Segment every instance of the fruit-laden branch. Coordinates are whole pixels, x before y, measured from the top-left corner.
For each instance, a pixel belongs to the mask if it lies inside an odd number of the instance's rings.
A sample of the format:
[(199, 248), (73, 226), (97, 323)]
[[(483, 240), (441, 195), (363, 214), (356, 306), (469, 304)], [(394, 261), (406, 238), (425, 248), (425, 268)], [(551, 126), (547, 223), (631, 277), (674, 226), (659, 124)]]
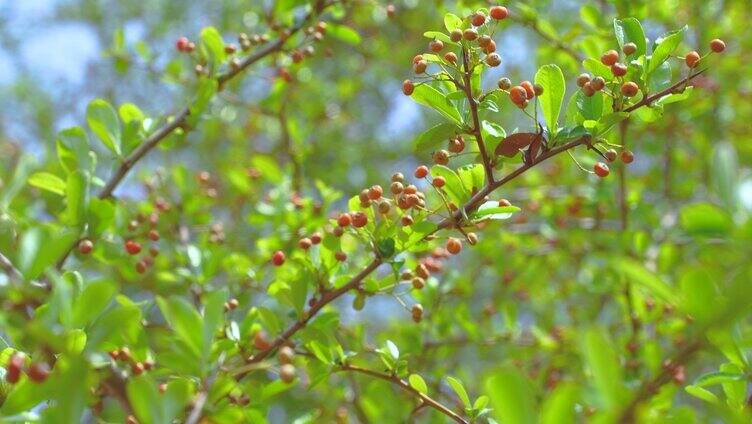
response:
[[(190, 114), (190, 107), (184, 107), (167, 123), (158, 129), (148, 137), (129, 155), (123, 160), (120, 166), (110, 178), (97, 196), (101, 199), (106, 199), (112, 197), (114, 191), (121, 183), (130, 170), (140, 160), (166, 138), (179, 128), (185, 128)], [(340, 0), (332, 0), (327, 2), (318, 1), (311, 11), (297, 24), (289, 29), (289, 35), (283, 38), (281, 37), (274, 41), (265, 45), (253, 54), (244, 59), (239, 66), (217, 77), (217, 81), (220, 87), (249, 67), (270, 55), (281, 50), (290, 36), (300, 31), (311, 19)], [(71, 251), (75, 248), (75, 243), (60, 258), (57, 263), (58, 271), (62, 268)]]
[(469, 422), (439, 402), (412, 387), (408, 382), (394, 375), (383, 373), (352, 365), (346, 364), (339, 368), (340, 371), (349, 371), (363, 374), (387, 381), (396, 385), (400, 388), (421, 400), (422, 404), (426, 405), (436, 410), (450, 418), (457, 423), (468, 424)]
[[(465, 215), (469, 214), (476, 210), (488, 195), (521, 175), (530, 169), (550, 158), (584, 144), (590, 144), (591, 136), (587, 135), (550, 149), (542, 153), (499, 180), (488, 183), (450, 217), (439, 222), (436, 229), (425, 237), (427, 238), (439, 230), (459, 225)], [(309, 310), (305, 311), (303, 317), (294, 322), (291, 326), (277, 337), (268, 348), (261, 350), (246, 361), (251, 365), (260, 362), (281, 346), (308, 323), (322, 308), (346, 293), (350, 290), (358, 287), (367, 276), (382, 264), (383, 260), (377, 257), (370, 262), (366, 267), (346, 284), (336, 290), (325, 292), (319, 301), (314, 304)], [(702, 72), (698, 72), (690, 75), (685, 79), (658, 93), (647, 97), (638, 103), (644, 106), (649, 104), (661, 97), (681, 90), (690, 81)], [(236, 374), (236, 379), (240, 381), (251, 369)], [(629, 107), (627, 111), (632, 111), (637, 108)]]
[(481, 127), (478, 110), (478, 105), (472, 93), (471, 77), (473, 72), (469, 65), (469, 54), (466, 48), (463, 46), (462, 51), (463, 69), (462, 74), (464, 82), (461, 88), (464, 90), (470, 109), (473, 120), (473, 130), (483, 163), (487, 182), (494, 182), (493, 168), (483, 140)]

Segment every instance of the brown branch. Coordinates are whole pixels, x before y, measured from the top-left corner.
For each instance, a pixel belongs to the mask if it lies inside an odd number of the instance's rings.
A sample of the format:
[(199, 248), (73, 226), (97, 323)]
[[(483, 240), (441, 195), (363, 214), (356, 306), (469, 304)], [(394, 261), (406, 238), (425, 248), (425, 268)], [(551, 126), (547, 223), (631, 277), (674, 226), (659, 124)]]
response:
[(687, 363), (693, 355), (697, 353), (703, 346), (702, 341), (695, 341), (687, 346), (676, 354), (670, 361), (668, 366), (664, 366), (662, 371), (652, 379), (643, 383), (631, 401), (623, 410), (618, 421), (620, 423), (626, 424), (635, 422), (635, 415), (637, 407), (643, 402), (649, 399), (664, 385), (672, 381), (676, 367)]
[(631, 112), (641, 107), (649, 105), (655, 101), (665, 96), (683, 91), (689, 82), (706, 71), (703, 69), (689, 75), (684, 79), (661, 91), (652, 95), (645, 97), (640, 101), (622, 111), (626, 112)]
[[(618, 193), (618, 200), (620, 212), (620, 218), (621, 230), (623, 231), (627, 230), (629, 217), (629, 208), (627, 202), (627, 188), (626, 167), (623, 163), (618, 169), (619, 184)], [(620, 144), (625, 148), (629, 120), (624, 120), (619, 123), (619, 132)]]
[(476, 139), (484, 167), (487, 183), (489, 184), (494, 183), (493, 168), (484, 143), (482, 135), (482, 130), (479, 117), (478, 108), (478, 104), (472, 93), (471, 75), (473, 71), (469, 65), (470, 59), (467, 49), (463, 46), (462, 50), (463, 66), (463, 70), (462, 74), (464, 82), (463, 87), (470, 109), (471, 115), (473, 119), (473, 132)]
[[(252, 364), (257, 363), (263, 360), (280, 347), (298, 331), (306, 326), (309, 321), (324, 307), (349, 291), (359, 286), (364, 279), (372, 272), (382, 264), (382, 258), (375, 258), (360, 272), (344, 285), (334, 290), (328, 291), (323, 293), (321, 298), (309, 309), (303, 313), (303, 316), (296, 321), (275, 339), (272, 343), (269, 348), (262, 350), (247, 359), (247, 363)], [(247, 370), (238, 374), (235, 379), (239, 380), (247, 374)]]
[(420, 392), (412, 387), (408, 382), (393, 375), (367, 369), (352, 365), (346, 364), (340, 367), (340, 371), (348, 371), (355, 372), (367, 375), (395, 384), (403, 390), (420, 399), (422, 403), (436, 410), (450, 418), (457, 423), (468, 424), (468, 421), (447, 407), (425, 394)]
[(19, 280), (19, 281), (23, 280), (23, 276), (21, 272), (13, 265), (12, 261), (1, 253), (0, 254), (0, 268), (7, 274), (9, 278)]

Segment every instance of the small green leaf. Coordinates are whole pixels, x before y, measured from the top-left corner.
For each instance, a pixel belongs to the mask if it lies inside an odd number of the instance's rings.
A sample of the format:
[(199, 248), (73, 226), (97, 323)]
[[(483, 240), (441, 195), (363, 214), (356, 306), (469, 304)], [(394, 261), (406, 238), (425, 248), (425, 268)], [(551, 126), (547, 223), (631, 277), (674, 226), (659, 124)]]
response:
[(421, 84), (416, 86), (411, 97), (413, 100), (425, 106), (431, 107), (456, 124), (461, 125), (462, 123), (462, 119), (458, 110), (443, 94), (434, 88), (426, 84)]
[(690, 234), (696, 236), (722, 236), (728, 234), (731, 230), (733, 226), (733, 222), (730, 216), (727, 212), (716, 206), (709, 203), (700, 203), (684, 206), (680, 212), (680, 225)]
[(361, 43), (361, 37), (359, 33), (355, 30), (347, 26), (329, 23), (327, 33), (339, 40), (351, 45), (357, 45)]
[(466, 408), (470, 408), (471, 404), (470, 399), (462, 383), (459, 379), (450, 376), (447, 377), (447, 381), (453, 389), (465, 406)]
[(420, 375), (416, 374), (411, 374), (408, 379), (410, 386), (419, 392), (425, 394), (428, 392), (427, 386), (424, 380)]
[(469, 193), (466, 191), (461, 179), (455, 171), (443, 165), (434, 165), (431, 169), (431, 175), (435, 177), (440, 176), (445, 179), (446, 183), (443, 189), (447, 194), (450, 200), (457, 206), (462, 205), (469, 197)]
[(46, 172), (39, 172), (31, 175), (28, 179), (29, 186), (30, 185), (62, 196), (65, 195), (66, 183), (63, 179), (53, 174)]
[(203, 29), (200, 34), (200, 37), (202, 45), (209, 53), (214, 62), (218, 64), (223, 62), (226, 56), (225, 49), (225, 45), (222, 36), (216, 28), (210, 26)]
[(109, 150), (119, 156), (121, 153), (121, 131), (120, 122), (116, 113), (112, 106), (104, 100), (100, 99), (95, 99), (87, 106), (87, 123), (92, 131)]
[(449, 138), (457, 134), (460, 130), (457, 125), (450, 123), (442, 123), (428, 129), (419, 135), (414, 141), (415, 149), (418, 152), (428, 151), (434, 149), (443, 144), (446, 143)]
[(455, 29), (461, 29), (463, 20), (461, 18), (451, 13), (444, 14), (444, 22), (446, 30), (449, 32), (453, 31)]
[(586, 332), (584, 338), (584, 355), (594, 382), (594, 384), (606, 404), (611, 408), (616, 407), (622, 403), (627, 392), (623, 382), (623, 377), (622, 366), (612, 343), (604, 330), (597, 328), (593, 328)]
[(633, 17), (620, 20), (615, 18), (613, 24), (617, 41), (621, 50), (625, 44), (630, 42), (635, 44), (637, 47), (636, 52), (629, 56), (638, 57), (647, 53), (647, 45), (645, 35), (642, 27), (639, 21)]
[(430, 39), (434, 39), (442, 41), (445, 45), (458, 46), (459, 44), (455, 42), (451, 41), (450, 37), (446, 34), (442, 32), (434, 31), (428, 31), (424, 32), (423, 36)]
[(709, 391), (701, 387), (691, 385), (685, 387), (685, 391), (689, 394), (693, 396), (708, 402), (715, 405), (719, 404), (719, 400), (716, 395)]
[(539, 99), (542, 111), (550, 132), (553, 136), (558, 130), (558, 121), (565, 94), (566, 84), (563, 73), (557, 65), (549, 64), (541, 67), (535, 75), (535, 83), (541, 85), (544, 90)]
[(679, 30), (671, 32), (658, 39), (655, 46), (647, 68), (647, 74), (650, 74), (657, 69), (660, 65), (664, 63), (682, 42), (685, 33), (687, 29), (686, 25), (685, 27)]
[(400, 354), (399, 350), (395, 344), (390, 340), (386, 340), (386, 345), (392, 358), (395, 360), (399, 359)]

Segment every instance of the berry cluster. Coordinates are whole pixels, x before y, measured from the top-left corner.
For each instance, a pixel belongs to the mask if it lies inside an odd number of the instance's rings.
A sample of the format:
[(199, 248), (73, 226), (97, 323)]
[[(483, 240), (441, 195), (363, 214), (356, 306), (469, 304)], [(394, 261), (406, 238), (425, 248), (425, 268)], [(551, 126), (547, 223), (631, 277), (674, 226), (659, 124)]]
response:
[(121, 347), (120, 349), (114, 350), (109, 352), (109, 355), (113, 361), (126, 363), (129, 367), (132, 376), (137, 376), (143, 374), (144, 372), (152, 370), (154, 368), (155, 364), (154, 360), (149, 358), (142, 361), (138, 361), (134, 359), (129, 347)]
[(15, 352), (10, 355), (6, 369), (5, 379), (10, 384), (15, 384), (19, 382), (23, 373), (27, 375), (30, 380), (36, 383), (43, 383), (48, 377), (50, 372), (50, 368), (48, 364), (44, 362), (33, 362), (27, 368), (25, 355), (19, 352)]

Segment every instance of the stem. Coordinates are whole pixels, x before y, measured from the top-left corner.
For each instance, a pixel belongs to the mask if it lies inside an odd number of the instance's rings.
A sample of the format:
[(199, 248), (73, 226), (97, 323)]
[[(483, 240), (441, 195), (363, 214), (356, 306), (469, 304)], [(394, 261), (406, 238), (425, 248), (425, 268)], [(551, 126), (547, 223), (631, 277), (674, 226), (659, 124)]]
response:
[(415, 389), (407, 382), (394, 375), (383, 373), (352, 365), (345, 364), (340, 367), (340, 371), (348, 371), (355, 372), (371, 376), (395, 384), (403, 390), (420, 399), (422, 403), (436, 410), (450, 418), (454, 421), (461, 424), (468, 424), (469, 422), (439, 402)]
[(464, 70), (462, 74), (464, 82), (463, 89), (467, 98), (473, 120), (473, 133), (476, 139), (482, 159), (487, 180), (489, 184), (494, 183), (493, 167), (488, 156), (485, 145), (483, 140), (481, 126), (477, 107), (478, 105), (472, 94), (471, 73), (473, 72), (469, 65), (470, 58), (467, 50), (463, 45), (462, 52), (463, 66)]
[[(627, 202), (627, 191), (626, 168), (623, 164), (618, 169), (619, 185), (618, 200), (620, 211), (620, 222), (622, 231), (627, 230), (628, 222), (629, 208)], [(620, 121), (619, 132), (620, 144), (625, 148), (626, 137), (629, 121), (627, 120)]]

